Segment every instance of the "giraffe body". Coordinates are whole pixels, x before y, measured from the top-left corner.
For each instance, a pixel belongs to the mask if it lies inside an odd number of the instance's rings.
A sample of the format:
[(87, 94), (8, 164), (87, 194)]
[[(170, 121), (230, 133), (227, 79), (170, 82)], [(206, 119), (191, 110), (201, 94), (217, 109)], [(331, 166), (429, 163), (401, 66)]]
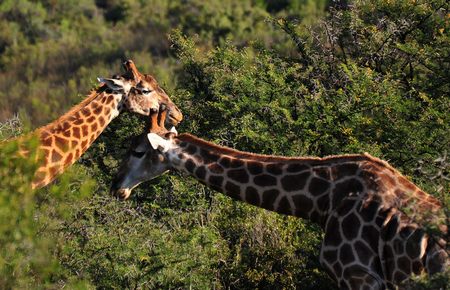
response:
[(421, 190), (385, 162), (367, 154), (334, 156), (322, 158), (291, 158), (252, 154), (218, 146), (188, 134), (177, 135), (164, 132), (157, 134), (143, 134), (135, 141), (112, 186), (112, 190), (121, 197), (128, 198), (132, 188), (141, 182), (157, 176), (170, 169), (174, 169), (185, 172), (212, 188), (238, 200), (279, 213), (305, 218), (317, 223), (323, 228), (325, 235), (320, 254), (321, 263), (342, 289), (390, 289), (404, 281), (413, 273), (418, 274), (425, 270), (431, 274), (444, 270), (448, 265), (448, 254), (445, 249), (445, 240), (428, 236), (423, 229), (422, 224), (440, 225), (441, 232), (445, 235), (447, 231), (440, 203), (434, 198)]
[[(124, 63), (126, 73), (121, 76), (116, 76), (111, 79), (99, 79), (102, 83), (98, 88), (94, 90), (81, 102), (55, 121), (34, 131), (28, 135), (19, 137), (17, 141), (23, 144), (28, 140), (34, 138), (38, 139), (39, 143), (36, 156), (38, 165), (32, 185), (33, 189), (45, 186), (76, 161), (90, 146), (112, 120), (125, 110), (143, 115), (149, 115), (151, 111), (157, 111), (162, 103), (169, 108), (170, 112), (168, 118), (170, 123), (176, 124), (183, 118), (180, 111), (160, 87), (152, 76), (142, 74), (138, 71), (133, 62), (129, 60)], [(31, 154), (24, 148), (20, 153), (24, 158)]]

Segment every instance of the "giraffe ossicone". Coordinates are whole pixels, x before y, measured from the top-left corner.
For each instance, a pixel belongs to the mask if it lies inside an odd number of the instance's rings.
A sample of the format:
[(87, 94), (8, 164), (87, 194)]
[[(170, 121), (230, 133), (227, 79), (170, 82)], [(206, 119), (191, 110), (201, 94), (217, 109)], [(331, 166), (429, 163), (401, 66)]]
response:
[[(421, 190), (386, 162), (366, 154), (331, 156), (322, 158), (312, 157), (283, 157), (253, 154), (219, 146), (188, 134), (176, 134), (165, 130), (163, 121), (166, 111), (152, 113), (147, 131), (136, 137), (111, 186), (112, 193), (121, 198), (128, 198), (133, 188), (141, 183), (172, 169), (187, 173), (208, 186), (237, 200), (283, 214), (309, 219), (321, 226), (325, 233), (320, 254), (321, 264), (342, 289), (393, 289), (414, 274), (425, 272), (431, 274), (448, 269), (449, 255), (447, 250), (448, 238), (445, 214), (439, 201)], [(440, 235), (430, 235), (424, 228), (428, 225), (436, 225), (440, 230)]]
[(36, 137), (40, 141), (37, 149), (36, 160), (38, 165), (32, 185), (33, 188), (43, 187), (49, 183), (82, 155), (114, 118), (124, 111), (135, 113), (148, 116), (152, 110), (157, 109), (163, 105), (168, 108), (168, 117), (164, 120), (176, 126), (182, 119), (182, 113), (150, 74), (140, 74), (132, 60), (124, 62), (125, 73), (111, 78), (99, 78), (100, 86), (96, 88), (81, 102), (55, 121), (34, 131), (27, 135), (21, 136), (16, 139), (23, 148), (19, 154), (25, 157), (33, 155), (30, 151), (24, 148), (26, 141)]

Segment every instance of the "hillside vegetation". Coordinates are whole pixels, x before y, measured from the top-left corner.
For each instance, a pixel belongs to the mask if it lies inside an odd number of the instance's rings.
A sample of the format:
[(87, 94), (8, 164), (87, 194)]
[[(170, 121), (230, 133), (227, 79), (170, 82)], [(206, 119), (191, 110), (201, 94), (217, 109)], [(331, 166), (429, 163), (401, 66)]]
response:
[[(178, 129), (216, 143), (251, 152), (289, 156), (319, 156), (366, 152), (388, 161), (422, 188), (440, 199), (449, 212), (450, 86), (450, 7), (446, 0), (388, 0), (356, 1), (270, 0), (191, 1), (87, 0), (70, 1), (4, 0), (0, 2), (0, 137), (2, 141), (54, 120), (80, 100), (96, 83), (96, 77), (119, 73), (122, 59), (131, 57), (142, 72), (153, 74), (183, 112), (185, 119)], [(37, 191), (28, 190), (35, 164), (15, 156), (16, 144), (3, 142), (0, 146), (0, 289), (124, 289), (332, 289), (336, 287), (320, 266), (318, 256), (322, 234), (318, 227), (304, 220), (283, 216), (234, 201), (205, 187), (189, 177), (177, 173), (167, 174), (137, 188), (130, 201), (120, 202), (109, 196), (109, 185), (132, 136), (142, 133), (144, 119), (125, 113), (115, 120), (75, 165), (52, 185)], [(429, 279), (417, 277), (410, 289), (444, 289), (449, 282), (448, 274)]]

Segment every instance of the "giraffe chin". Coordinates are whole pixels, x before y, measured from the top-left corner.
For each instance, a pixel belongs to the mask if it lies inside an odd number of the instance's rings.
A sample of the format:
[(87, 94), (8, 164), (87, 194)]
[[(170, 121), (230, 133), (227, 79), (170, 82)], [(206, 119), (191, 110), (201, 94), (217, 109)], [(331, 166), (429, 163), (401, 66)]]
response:
[(111, 193), (119, 199), (121, 200), (125, 200), (128, 199), (131, 194), (132, 190), (133, 189), (127, 188), (123, 188), (115, 190)]

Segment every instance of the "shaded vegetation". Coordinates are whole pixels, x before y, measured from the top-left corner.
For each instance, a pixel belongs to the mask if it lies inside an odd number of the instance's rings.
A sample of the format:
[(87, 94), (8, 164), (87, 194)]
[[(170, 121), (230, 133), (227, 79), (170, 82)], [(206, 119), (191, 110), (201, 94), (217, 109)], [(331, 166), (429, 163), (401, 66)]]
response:
[[(0, 134), (3, 140), (54, 119), (76, 102), (93, 86), (95, 77), (116, 74), (122, 57), (132, 58), (143, 72), (152, 73), (186, 115), (178, 131), (189, 132), (216, 143), (247, 151), (288, 156), (368, 152), (388, 161), (424, 189), (440, 198), (448, 211), (450, 122), (450, 47), (449, 43), (450, 13), (448, 3), (442, 0), (424, 1), (355, 1), (351, 4), (309, 0), (287, 1), (163, 1), (111, 0), (47, 1), (7, 0), (0, 3)], [(143, 119), (125, 114), (113, 122), (73, 168), (50, 187), (37, 191), (28, 189), (34, 164), (15, 156), (14, 143), (2, 143), (0, 154), (0, 213), (3, 223), (0, 229), (0, 288), (161, 288), (304, 289), (331, 289), (335, 286), (317, 262), (322, 233), (313, 225), (302, 220), (282, 216), (232, 201), (179, 174), (165, 175), (136, 189), (130, 202), (118, 202), (108, 195), (110, 179), (129, 143), (129, 138), (142, 132)], [(424, 278), (414, 284), (417, 289), (444, 289), (449, 276), (442, 275), (429, 282)], [(13, 117), (17, 112), (25, 125), (21, 125)]]

